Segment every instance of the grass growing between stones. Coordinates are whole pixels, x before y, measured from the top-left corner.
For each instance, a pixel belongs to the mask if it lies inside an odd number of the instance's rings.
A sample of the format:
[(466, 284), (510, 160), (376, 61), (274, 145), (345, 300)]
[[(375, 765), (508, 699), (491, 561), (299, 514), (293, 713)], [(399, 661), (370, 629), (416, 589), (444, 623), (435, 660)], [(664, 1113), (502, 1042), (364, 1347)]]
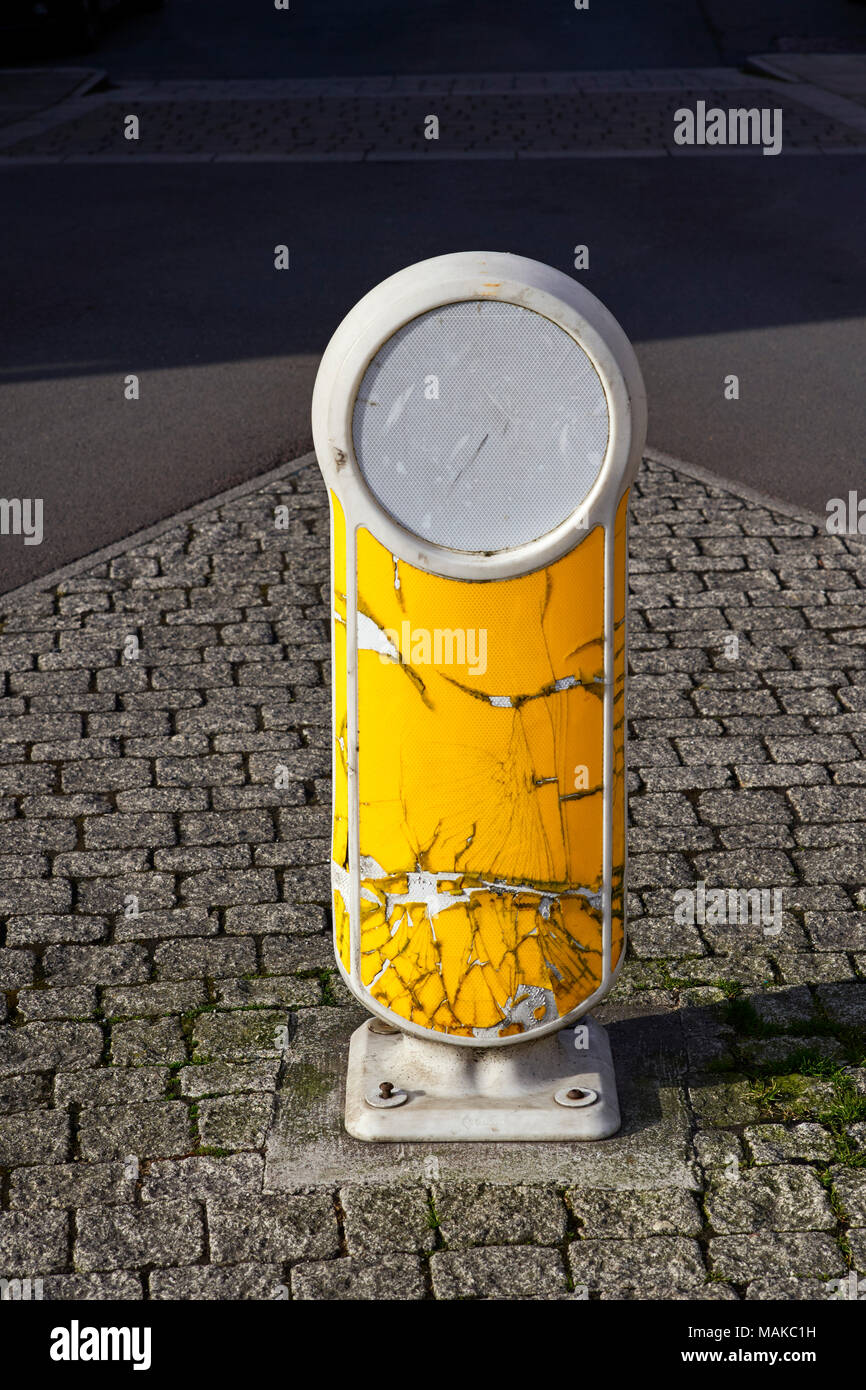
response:
[[(707, 1070), (718, 1074), (733, 1073), (748, 1078), (749, 1093), (764, 1120), (791, 1125), (808, 1119), (827, 1128), (835, 1145), (834, 1164), (852, 1168), (866, 1168), (866, 1150), (848, 1133), (851, 1127), (866, 1120), (866, 1096), (857, 1089), (850, 1070), (866, 1066), (866, 1031), (836, 1022), (818, 1008), (812, 1019), (777, 1024), (763, 1019), (751, 1001), (743, 995), (743, 984), (721, 978), (713, 983), (726, 997), (722, 1012), (724, 1022), (734, 1030), (734, 1059), (718, 1058), (708, 1063)], [(790, 1039), (791, 1048), (772, 1061), (760, 1062), (746, 1058), (736, 1039), (769, 1039), (773, 1038)], [(841, 1046), (842, 1058), (825, 1056), (816, 1046), (798, 1045), (798, 1039), (831, 1038)]]
[(339, 972), (323, 967), (308, 970), (293, 972), (294, 976), (301, 979), (314, 979), (319, 983), (321, 991), (321, 997), (320, 1001), (321, 1005), (338, 1006), (342, 1003), (334, 988), (334, 980)]

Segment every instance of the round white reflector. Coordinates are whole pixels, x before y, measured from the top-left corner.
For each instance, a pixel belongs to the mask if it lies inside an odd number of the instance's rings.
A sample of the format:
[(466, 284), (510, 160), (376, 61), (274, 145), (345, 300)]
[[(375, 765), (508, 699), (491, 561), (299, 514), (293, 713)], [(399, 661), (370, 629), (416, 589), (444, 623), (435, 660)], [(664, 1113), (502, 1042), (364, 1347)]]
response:
[(513, 548), (546, 535), (579, 509), (601, 471), (609, 435), (609, 413), (603, 385), (590, 358), (570, 335), (542, 315), (511, 302), (469, 299), (444, 305), (409, 321), (384, 343), (368, 366), (355, 401), (352, 428), (355, 455), (368, 489), (397, 521), (420, 538), (456, 550), (487, 552)]

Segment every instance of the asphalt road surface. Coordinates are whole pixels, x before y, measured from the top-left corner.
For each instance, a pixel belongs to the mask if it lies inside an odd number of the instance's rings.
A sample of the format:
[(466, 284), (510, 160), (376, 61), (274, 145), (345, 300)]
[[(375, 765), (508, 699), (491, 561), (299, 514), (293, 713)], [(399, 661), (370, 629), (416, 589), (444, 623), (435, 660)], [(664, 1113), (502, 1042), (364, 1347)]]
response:
[[(41, 547), (3, 544), (3, 589), (102, 546), (310, 448), (309, 403), (318, 357), (341, 316), (371, 286), (402, 265), (450, 250), (480, 248), (517, 251), (569, 270), (577, 241), (591, 246), (590, 270), (578, 277), (611, 308), (637, 346), (650, 400), (651, 445), (822, 513), (828, 498), (866, 482), (866, 266), (862, 253), (866, 184), (859, 155), (798, 158), (646, 159), (362, 165), (34, 166), (2, 172), (6, 203), (17, 211), (4, 227), (3, 290), (5, 331), (0, 344), (0, 495), (46, 498), (45, 538)], [(292, 269), (274, 271), (273, 246), (290, 244)], [(124, 377), (140, 375), (140, 400), (124, 400)], [(724, 377), (740, 378), (740, 400), (725, 400)]]
[(793, 42), (805, 51), (827, 43), (866, 42), (866, 8), (849, 0), (590, 0), (588, 9), (577, 11), (572, 0), (437, 0), (291, 0), (289, 10), (277, 10), (269, 0), (168, 0), (163, 11), (153, 14), (123, 13), (113, 21), (93, 56), (114, 78), (268, 78), (404, 73), (534, 71), (711, 65), (720, 61), (738, 63), (748, 55)]
[[(822, 513), (829, 498), (866, 483), (866, 296), (864, 156), (811, 155), (801, 158), (615, 159), (340, 164), (104, 165), (6, 167), (0, 174), (0, 496), (45, 498), (45, 539), (38, 547), (5, 538), (0, 553), (0, 591), (101, 547), (310, 448), (309, 401), (318, 358), (336, 324), (355, 300), (385, 275), (425, 256), (471, 248), (513, 250), (572, 271), (572, 247), (590, 245), (591, 267), (579, 277), (612, 308), (635, 343), (649, 389), (651, 445)], [(830, 0), (600, 0), (581, 12), (565, 0), (540, 0), (532, 8), (490, 0), (437, 0), (409, 7), (401, 0), (333, 0), (325, 7), (293, 0), (289, 12), (227, 0), (169, 0), (163, 13), (127, 16), (112, 25), (93, 57), (117, 84), (137, 78), (219, 78), (718, 65), (803, 34), (818, 42), (866, 37), (866, 6)], [(292, 271), (274, 272), (273, 246), (291, 245)], [(125, 401), (122, 380), (130, 372), (141, 376), (141, 399)], [(740, 379), (740, 400), (724, 400), (724, 377)]]

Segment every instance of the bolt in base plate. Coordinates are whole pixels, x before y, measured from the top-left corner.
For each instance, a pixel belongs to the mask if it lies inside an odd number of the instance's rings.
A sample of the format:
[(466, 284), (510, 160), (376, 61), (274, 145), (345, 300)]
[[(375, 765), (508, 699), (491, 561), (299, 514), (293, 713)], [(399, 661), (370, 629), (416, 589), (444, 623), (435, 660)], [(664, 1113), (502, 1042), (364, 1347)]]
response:
[[(577, 1025), (534, 1041), (477, 1049), (424, 1039), (400, 1032), (382, 1034), (366, 1022), (351, 1037), (348, 1063), (345, 1117), (346, 1130), (355, 1138), (374, 1142), (533, 1141), (605, 1139), (620, 1129), (620, 1114), (610, 1047), (604, 1028), (586, 1016)], [(366, 1097), (377, 1094), (383, 1081), (407, 1096), (401, 1104), (385, 1106), (371, 1104)], [(570, 1091), (581, 1092), (581, 1102), (556, 1100)], [(595, 1100), (583, 1100), (583, 1093), (595, 1093)]]

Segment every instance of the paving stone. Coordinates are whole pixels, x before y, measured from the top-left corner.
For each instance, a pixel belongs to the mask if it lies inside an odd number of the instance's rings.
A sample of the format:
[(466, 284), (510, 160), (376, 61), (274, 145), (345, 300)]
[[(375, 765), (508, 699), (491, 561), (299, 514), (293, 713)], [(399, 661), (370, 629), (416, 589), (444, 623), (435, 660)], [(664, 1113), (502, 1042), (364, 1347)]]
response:
[(51, 1098), (48, 1080), (44, 1075), (26, 1072), (16, 1076), (0, 1076), (0, 1115), (10, 1115), (23, 1111), (48, 1107)]
[(835, 1284), (831, 1281), (823, 1281), (816, 1278), (768, 1277), (752, 1280), (746, 1288), (745, 1297), (747, 1301), (822, 1301), (835, 1298)]
[(228, 1266), (205, 1265), (153, 1270), (149, 1282), (151, 1299), (177, 1301), (212, 1300), (279, 1300), (288, 1297), (288, 1285), (284, 1280), (282, 1268), (279, 1264), (260, 1264), (247, 1263)]
[(163, 1063), (169, 1064), (186, 1061), (186, 1048), (179, 1018), (157, 1018), (113, 1024), (111, 1028), (111, 1058), (114, 1065), (135, 1067)]
[(55, 856), (53, 866), (54, 874), (76, 880), (91, 878), (106, 878), (119, 874), (133, 874), (146, 872), (148, 867), (148, 850), (128, 849), (79, 851)]
[(432, 1250), (436, 1243), (432, 1212), (426, 1191), (420, 1186), (377, 1185), (373, 1186), (348, 1184), (340, 1189), (340, 1202), (343, 1209), (346, 1244), (350, 1256), (356, 1256), (366, 1261), (374, 1261), (390, 1252), (422, 1253)]
[(839, 952), (866, 949), (866, 914), (850, 913), (828, 913), (820, 914), (808, 912), (805, 915), (805, 924), (811, 940), (817, 951)]
[(265, 903), (277, 901), (277, 891), (275, 875), (271, 869), (252, 869), (247, 871), (227, 872), (212, 871), (189, 875), (182, 880), (181, 892), (183, 904), (202, 903), (210, 907), (240, 905), (246, 903)]
[(248, 1200), (257, 1200), (262, 1190), (264, 1166), (262, 1157), (251, 1152), (222, 1156), (197, 1156), (185, 1158), (150, 1160), (143, 1168), (141, 1196), (144, 1202), (167, 1202), (185, 1200), (215, 1201), (245, 1195)]
[(33, 952), (22, 949), (0, 949), (0, 990), (14, 990), (30, 984), (33, 979), (35, 957)]
[[(770, 985), (774, 977), (772, 965), (768, 957), (759, 951), (757, 943), (766, 944), (757, 936), (754, 949), (744, 953), (741, 938), (735, 942), (728, 940), (726, 944), (732, 948), (729, 952), (723, 951), (700, 960), (690, 959), (682, 965), (681, 974), (696, 982), (703, 981), (710, 985), (717, 985), (718, 981), (732, 982), (744, 985)], [(701, 929), (705, 936), (710, 937), (710, 929), (704, 925)], [(739, 928), (738, 937), (745, 929)], [(724, 941), (724, 937), (720, 934), (720, 939)]]
[(277, 976), (281, 976), (302, 971), (318, 971), (325, 970), (336, 973), (333, 943), (330, 935), (318, 933), (310, 936), (289, 937), (277, 936), (266, 938), (263, 943), (263, 960), (265, 969)]
[(164, 1101), (91, 1107), (81, 1112), (79, 1139), (82, 1157), (89, 1160), (102, 1161), (131, 1156), (142, 1158), (187, 1153), (191, 1148), (189, 1112), (187, 1105), (179, 1101)]
[(12, 946), (49, 944), (59, 942), (85, 943), (103, 940), (107, 934), (107, 918), (67, 914), (33, 914), (28, 916), (10, 917), (7, 922), (7, 945)]
[(789, 819), (789, 813), (783, 795), (769, 791), (744, 790), (720, 791), (714, 790), (700, 793), (698, 804), (701, 820), (707, 823), (721, 825), (755, 822), (762, 825), (773, 824)]
[(847, 1219), (852, 1227), (866, 1227), (866, 1169), (848, 1169), (837, 1167), (832, 1170), (832, 1179), (835, 1192), (845, 1211)]
[(0, 1266), (6, 1278), (20, 1277), (26, 1278), (64, 1269), (68, 1260), (68, 1218), (66, 1212), (54, 1211), (21, 1212), (17, 1211), (0, 1212)]
[(70, 884), (57, 878), (50, 881), (29, 880), (25, 881), (0, 880), (0, 913), (28, 915), (41, 913), (52, 914), (62, 914), (67, 912), (71, 906), (72, 894)]
[(696, 1287), (704, 1284), (707, 1276), (697, 1241), (688, 1238), (658, 1235), (639, 1239), (578, 1239), (570, 1244), (568, 1250), (569, 1264), (575, 1283), (588, 1286), (590, 1293), (612, 1293), (618, 1289), (640, 1287), (647, 1279), (655, 1281), (660, 1277), (667, 1283), (680, 1287)]
[(243, 870), (252, 863), (252, 852), (249, 846), (243, 845), (209, 847), (173, 847), (155, 851), (153, 856), (154, 868), (160, 871), (176, 874), (185, 874), (208, 870)]
[(221, 811), (194, 815), (180, 815), (179, 820), (181, 843), (191, 845), (223, 845), (234, 842), (249, 843), (260, 843), (274, 839), (274, 827), (272, 818), (268, 813), (261, 811), (232, 812)]
[(770, 851), (743, 850), (735, 852), (702, 853), (695, 856), (694, 864), (700, 879), (706, 881), (708, 887), (720, 886), (724, 887), (735, 886), (739, 889), (761, 887), (784, 889), (786, 885), (795, 882), (795, 874), (788, 856), (782, 852)]
[(501, 1246), (531, 1242), (540, 1245), (556, 1245), (565, 1238), (566, 1212), (560, 1196), (552, 1185), (531, 1185), (504, 1186), (466, 1183), (435, 1185), (433, 1191), (435, 1209), (443, 1237), (448, 1245), (494, 1245)]
[(322, 988), (318, 979), (304, 979), (286, 975), (252, 979), (246, 978), (215, 981), (213, 987), (216, 1003), (228, 1007), (245, 1007), (249, 1005), (279, 1006), (288, 1009), (314, 1006), (320, 1004), (322, 997)]
[(54, 1081), (54, 1098), (58, 1107), (73, 1104), (84, 1107), (120, 1105), (159, 1099), (165, 1097), (169, 1074), (168, 1066), (149, 1066), (145, 1067), (108, 1069), (68, 1072), (58, 1072)]
[(738, 1075), (732, 1074), (721, 1081), (712, 1075), (689, 1086), (689, 1100), (701, 1123), (710, 1128), (715, 1128), (760, 1122), (762, 1115), (750, 1082)]
[(553, 1249), (514, 1245), (502, 1247), (490, 1246), (458, 1251), (436, 1251), (429, 1259), (434, 1294), (437, 1299), (519, 1299), (543, 1300), (561, 1297), (567, 1293), (566, 1275), (561, 1255)]
[(757, 1165), (780, 1164), (796, 1160), (826, 1162), (834, 1156), (835, 1145), (832, 1135), (820, 1125), (804, 1122), (790, 1128), (777, 1124), (750, 1126), (745, 1129), (744, 1136), (751, 1159)]
[(102, 994), (103, 1011), (106, 1017), (117, 1027), (117, 1020), (132, 1017), (140, 1017), (146, 1019), (158, 1019), (161, 1015), (190, 1012), (206, 1005), (209, 999), (204, 980), (186, 980), (181, 982), (165, 981), (148, 983), (140, 986), (125, 986), (103, 989)]
[(291, 1271), (292, 1297), (297, 1300), (323, 1300), (416, 1301), (427, 1297), (424, 1263), (418, 1256), (402, 1253), (385, 1253), (369, 1263), (358, 1257), (296, 1264)]
[(790, 1071), (797, 1070), (797, 1058), (804, 1052), (812, 1053), (831, 1061), (842, 1061), (845, 1056), (845, 1049), (837, 1040), (823, 1036), (808, 1036), (789, 1035), (762, 1039), (745, 1039), (739, 1045), (739, 1054), (745, 1064), (751, 1064), (757, 1068), (772, 1068), (776, 1070), (783, 1066)]
[(67, 1157), (70, 1144), (70, 1123), (68, 1114), (60, 1111), (48, 1111), (35, 1115), (30, 1110), (22, 1113), (0, 1117), (0, 1167), (13, 1167), (20, 1164), (49, 1163), (60, 1163)]
[(103, 1037), (101, 1029), (94, 1023), (51, 1022), (28, 1024), (19, 1028), (5, 1028), (0, 1035), (0, 1076), (14, 1075), (23, 1071), (52, 1071), (62, 1066), (70, 1070), (97, 1066), (103, 1050)]
[(643, 959), (669, 959), (689, 955), (701, 955), (705, 949), (698, 929), (693, 926), (676, 924), (672, 919), (662, 920), (647, 918), (629, 923), (629, 936), (630, 946), (636, 956)]
[(822, 983), (816, 987), (816, 996), (819, 1004), (833, 1023), (845, 1027), (861, 1028), (866, 1027), (866, 989), (861, 981), (844, 981), (837, 983)]
[(657, 1277), (644, 1277), (640, 1286), (613, 1290), (602, 1290), (599, 1296), (599, 1301), (694, 1301), (706, 1302), (739, 1301), (736, 1292), (725, 1284), (717, 1282), (707, 1283), (698, 1287), (694, 1286), (679, 1287), (665, 1279), (662, 1274)]
[(201, 1065), (184, 1067), (178, 1073), (178, 1081), (181, 1093), (191, 1098), (197, 1098), (248, 1092), (275, 1091), (280, 1067), (280, 1059), (275, 1057), (247, 1063), (233, 1063), (217, 1062)]
[(85, 844), (88, 849), (111, 848), (115, 847), (126, 848), (139, 845), (149, 847), (174, 844), (176, 840), (173, 818), (167, 814), (137, 814), (115, 812), (106, 816), (85, 818)]
[(316, 1193), (304, 1196), (262, 1195), (251, 1209), (248, 1202), (238, 1206), (228, 1205), (226, 1200), (209, 1201), (207, 1207), (212, 1259), (219, 1263), (290, 1261), (306, 1259), (323, 1259), (339, 1254), (339, 1232), (331, 1195)]
[(162, 912), (141, 912), (135, 917), (120, 919), (115, 926), (114, 937), (117, 942), (132, 940), (157, 940), (168, 937), (206, 937), (216, 935), (220, 929), (219, 917), (216, 913), (210, 914), (205, 907), (179, 908)]
[(140, 1276), (131, 1272), (117, 1271), (90, 1275), (68, 1274), (46, 1276), (43, 1281), (43, 1296), (46, 1301), (66, 1302), (91, 1301), (97, 1302), (114, 1301), (138, 1301), (144, 1298), (143, 1284)]
[(842, 1275), (845, 1271), (845, 1264), (840, 1249), (831, 1235), (815, 1232), (782, 1232), (762, 1231), (758, 1233), (716, 1236), (709, 1243), (709, 1257), (712, 1270), (718, 1275), (739, 1284), (767, 1277), (816, 1278)]
[(851, 1252), (853, 1268), (861, 1274), (866, 1277), (866, 1229), (856, 1228), (849, 1231), (847, 1237)]
[(135, 899), (140, 913), (175, 907), (174, 876), (147, 871), (120, 876), (79, 882), (77, 890), (77, 902), (80, 910), (89, 913), (105, 913), (116, 914), (124, 910), (131, 897)]
[(579, 1224), (580, 1235), (588, 1239), (626, 1240), (641, 1237), (668, 1236), (696, 1236), (701, 1233), (703, 1222), (694, 1195), (682, 1189), (673, 1188), (660, 1190), (610, 1191), (575, 1188), (566, 1192), (566, 1199)]
[(808, 883), (838, 882), (852, 884), (861, 884), (866, 878), (866, 850), (853, 846), (845, 849), (813, 850), (806, 850), (794, 853), (793, 857), (799, 871)]
[(97, 1012), (97, 994), (95, 986), (76, 986), (67, 988), (41, 988), (20, 990), (17, 1000), (17, 1011), (26, 1022), (50, 1019), (86, 1019)]
[(716, 1180), (706, 1194), (705, 1203), (709, 1221), (716, 1234), (721, 1235), (762, 1230), (787, 1231), (829, 1230), (835, 1228), (836, 1221), (830, 1206), (828, 1196), (816, 1175), (804, 1167), (788, 1165), (741, 1171), (734, 1181)]
[(284, 1047), (284, 1030), (290, 1028), (291, 1016), (288, 1010), (250, 1008), (244, 1010), (202, 1013), (194, 1020), (192, 1032), (195, 1061), (232, 1060), (248, 1062), (279, 1053)]
[(65, 945), (51, 945), (44, 954), (45, 975), (52, 986), (87, 984), (137, 984), (149, 979), (150, 965), (144, 947), (134, 945), (116, 946)]
[(711, 1130), (695, 1134), (694, 1142), (696, 1158), (706, 1174), (711, 1175), (722, 1169), (731, 1177), (739, 1171), (743, 1158), (743, 1150), (739, 1139), (735, 1133), (723, 1130)]
[(207, 938), (202, 940), (186, 939), (166, 942), (157, 946), (154, 955), (154, 965), (158, 976), (174, 980), (204, 976), (230, 976), (256, 971), (256, 955), (254, 943), (250, 940), (238, 938)]
[(112, 1206), (80, 1209), (77, 1215), (77, 1231), (75, 1245), (75, 1266), (84, 1273), (99, 1270), (128, 1269), (140, 1266), (168, 1266), (193, 1264), (202, 1257), (204, 1245), (204, 1229), (201, 1206), (192, 1202), (155, 1204), (139, 1208)]
[(77, 1161), (69, 1163), (42, 1164), (14, 1169), (10, 1179), (10, 1205), (11, 1209), (38, 1210), (50, 1208), (90, 1207), (133, 1202), (135, 1195), (135, 1178), (123, 1163), (98, 1163)]
[(762, 1023), (778, 1027), (807, 1024), (812, 1021), (815, 1011), (811, 993), (805, 985), (798, 987), (766, 987), (762, 990), (750, 993), (745, 997)]
[(198, 1106), (198, 1127), (202, 1146), (235, 1150), (264, 1148), (274, 1107), (273, 1096), (263, 1096), (225, 1097), (202, 1100)]
[(796, 951), (788, 953), (787, 948), (784, 953), (779, 951), (774, 957), (776, 967), (786, 984), (793, 985), (806, 983), (835, 982), (852, 977), (853, 972), (846, 956), (840, 953), (823, 953), (818, 955), (813, 951)]

